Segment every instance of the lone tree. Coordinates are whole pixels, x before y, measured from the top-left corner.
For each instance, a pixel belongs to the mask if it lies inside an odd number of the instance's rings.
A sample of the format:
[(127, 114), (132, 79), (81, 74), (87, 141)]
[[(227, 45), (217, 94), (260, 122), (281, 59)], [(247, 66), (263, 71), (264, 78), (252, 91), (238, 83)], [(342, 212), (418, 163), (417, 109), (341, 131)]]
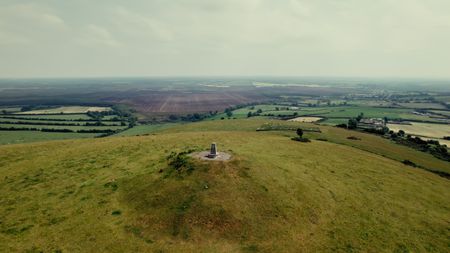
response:
[(303, 130), (299, 128), (296, 130), (297, 135), (301, 138), (302, 138), (303, 134)]
[(356, 118), (356, 119), (358, 123), (362, 118), (363, 120), (364, 115), (365, 114), (361, 112)]
[(353, 119), (349, 119), (348, 123), (348, 127), (349, 129), (353, 129), (357, 128), (358, 121), (356, 119), (352, 118)]

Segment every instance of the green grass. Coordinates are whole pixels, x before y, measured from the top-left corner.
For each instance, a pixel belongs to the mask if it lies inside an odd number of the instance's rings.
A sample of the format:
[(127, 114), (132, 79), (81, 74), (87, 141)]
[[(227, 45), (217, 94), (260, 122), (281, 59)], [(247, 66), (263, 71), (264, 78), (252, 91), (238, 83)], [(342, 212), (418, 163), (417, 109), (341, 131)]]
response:
[(320, 124), (330, 125), (334, 126), (335, 125), (342, 124), (346, 124), (348, 123), (348, 119), (336, 118), (329, 118), (323, 121), (320, 121)]
[[(18, 122), (24, 122), (32, 124), (35, 123), (40, 123), (45, 124), (43, 123), (54, 124), (81, 124), (79, 125), (86, 124), (92, 124), (96, 122), (90, 121), (62, 121), (42, 120), (30, 120), (30, 118), (2, 118), (0, 114), (0, 121), (3, 122), (9, 122), (13, 123)], [(102, 121), (102, 124), (109, 125), (120, 125), (120, 122), (106, 121)]]
[[(434, 157), (430, 154), (418, 151), (414, 149), (394, 143), (389, 140), (376, 135), (339, 128), (330, 126), (279, 120), (259, 118), (252, 118), (243, 120), (220, 120), (216, 121), (192, 123), (163, 130), (163, 133), (175, 133), (185, 131), (189, 132), (224, 131), (247, 131), (252, 132), (261, 127), (268, 124), (277, 125), (288, 126), (294, 129), (299, 128), (307, 129), (314, 128), (319, 128), (322, 133), (306, 133), (306, 137), (317, 139), (326, 139), (330, 142), (357, 148), (363, 150), (389, 158), (400, 162), (404, 160), (410, 160), (423, 167), (430, 170), (450, 173), (450, 165), (449, 163)], [(280, 134), (291, 137), (295, 135), (295, 131), (285, 131)], [(355, 136), (362, 140), (358, 141), (346, 139), (350, 136)]]
[(424, 109), (446, 109), (446, 107), (440, 104), (436, 103), (415, 102), (414, 102), (409, 102), (411, 103), (398, 103), (403, 107), (407, 108)]
[[(255, 108), (250, 110), (251, 106), (235, 110), (234, 109), (232, 118), (239, 118), (237, 119), (247, 118), (248, 111), (254, 113), (259, 109), (262, 110), (261, 116), (271, 114), (276, 116), (280, 115), (285, 116), (292, 115), (296, 113), (301, 116), (313, 115), (330, 118), (348, 118), (355, 117), (363, 112), (365, 117), (382, 118), (386, 117), (393, 119), (414, 120), (435, 122), (440, 120), (426, 116), (413, 114), (414, 109), (406, 108), (387, 108), (367, 106), (367, 105), (361, 102), (360, 104), (353, 106), (342, 106), (328, 107), (324, 106), (318, 107), (299, 107), (299, 109), (290, 110), (286, 110), (286, 107), (290, 107), (292, 106), (270, 105), (257, 105), (253, 107)], [(213, 119), (219, 119), (222, 117), (227, 118), (227, 116), (223, 113), (215, 116)], [(274, 108), (279, 107), (278, 111)]]
[(35, 128), (40, 129), (44, 128), (57, 129), (68, 129), (76, 131), (77, 130), (88, 130), (92, 129), (105, 130), (109, 129), (114, 130), (126, 128), (123, 126), (69, 126), (43, 125), (22, 124), (0, 124), (0, 127), (4, 127), (27, 128)]
[(144, 135), (156, 132), (179, 124), (177, 123), (162, 123), (160, 124), (142, 125), (138, 125), (134, 127), (121, 132), (113, 136), (129, 136)]
[(21, 110), (21, 107), (12, 107), (4, 106), (0, 106), (0, 115), (3, 115), (1, 114), (4, 110), (5, 111), (9, 113), (13, 113), (22, 111)]
[[(326, 138), (330, 141), (295, 142), (290, 139), (294, 132), (255, 132), (256, 128), (269, 120), (261, 119), (245, 120), (217, 120), (170, 127), (148, 136), (58, 141), (43, 143), (0, 146), (0, 247), (7, 252), (45, 251), (89, 252), (297, 252), (301, 249), (306, 252), (446, 252), (450, 242), (448, 236), (448, 221), (450, 206), (450, 181), (427, 171), (406, 166), (395, 160), (375, 154), (377, 150), (385, 149), (402, 154), (395, 144), (376, 136), (323, 126), (321, 134), (306, 134), (310, 138)], [(211, 163), (188, 160), (194, 170), (178, 172), (168, 165), (165, 158), (173, 151), (205, 150), (213, 141), (218, 143), (219, 150), (233, 154), (232, 161)], [(361, 144), (354, 144), (345, 138), (348, 134), (361, 136)], [(372, 144), (375, 150), (363, 151)], [(312, 124), (297, 124), (302, 127)]]
[(76, 139), (83, 138), (93, 138), (98, 134), (86, 133), (52, 133), (48, 132), (26, 131), (0, 131), (0, 145), (11, 144), (23, 143), (36, 142), (54, 140)]

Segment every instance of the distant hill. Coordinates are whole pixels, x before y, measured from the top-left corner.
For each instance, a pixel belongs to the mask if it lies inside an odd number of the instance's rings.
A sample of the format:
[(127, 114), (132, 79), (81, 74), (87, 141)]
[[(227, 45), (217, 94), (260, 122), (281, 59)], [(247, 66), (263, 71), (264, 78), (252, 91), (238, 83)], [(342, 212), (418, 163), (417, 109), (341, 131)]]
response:
[[(268, 120), (219, 120), (181, 125), (145, 136), (56, 141), (0, 146), (0, 249), (8, 252), (269, 252), (447, 252), (449, 243), (450, 193), (450, 180), (425, 170), (401, 164), (402, 159), (409, 159), (429, 170), (450, 171), (449, 164), (427, 154), (394, 144), (380, 137), (331, 127), (320, 126), (321, 132), (305, 133), (312, 140), (309, 144), (290, 140), (295, 131), (254, 131)], [(175, 166), (168, 157), (174, 151), (173, 158), (181, 152), (205, 150), (211, 142), (217, 142), (219, 150), (231, 153), (233, 157), (229, 162), (203, 162), (181, 156)], [(311, 124), (291, 122), (306, 128)], [(351, 135), (357, 136), (360, 140), (346, 139)]]

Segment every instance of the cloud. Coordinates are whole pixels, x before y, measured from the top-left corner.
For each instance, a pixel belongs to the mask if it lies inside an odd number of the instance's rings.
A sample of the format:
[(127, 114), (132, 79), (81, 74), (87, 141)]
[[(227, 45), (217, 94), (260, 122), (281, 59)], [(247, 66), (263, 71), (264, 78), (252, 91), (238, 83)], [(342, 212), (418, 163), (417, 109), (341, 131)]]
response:
[[(86, 75), (86, 58), (91, 62), (89, 70), (92, 75), (224, 75), (347, 75), (370, 76), (450, 76), (448, 72), (450, 68), (450, 16), (448, 12), (450, 1), (440, 0), (341, 0), (337, 1), (327, 0), (159, 0), (59, 1), (3, 0), (0, 7), (0, 56), (11, 55), (8, 61), (0, 59), (0, 75), (9, 75), (4, 66), (16, 73), (45, 73), (50, 76), (57, 67), (60, 71), (56, 74)], [(35, 70), (28, 72), (23, 69), (23, 62), (28, 62)], [(40, 64), (50, 58), (54, 59), (55, 64)]]
[(92, 46), (100, 46), (117, 47), (121, 46), (121, 43), (115, 39), (112, 35), (106, 28), (92, 24), (88, 24), (83, 30), (82, 35), (78, 38), (78, 42), (83, 45)]
[(139, 37), (149, 37), (149, 38), (161, 41), (168, 41), (172, 40), (174, 36), (172, 31), (163, 23), (152, 17), (147, 17), (137, 12), (131, 11), (122, 6), (116, 6), (114, 12), (114, 24), (121, 32), (126, 33), (130, 33), (134, 36)]

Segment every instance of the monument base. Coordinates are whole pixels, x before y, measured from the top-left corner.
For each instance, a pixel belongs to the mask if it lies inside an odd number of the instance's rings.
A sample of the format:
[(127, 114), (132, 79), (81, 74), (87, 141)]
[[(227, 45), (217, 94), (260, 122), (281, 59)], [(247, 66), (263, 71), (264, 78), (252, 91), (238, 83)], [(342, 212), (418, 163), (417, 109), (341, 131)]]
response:
[(218, 153), (215, 154), (217, 155), (210, 154), (210, 152), (208, 151), (205, 151), (201, 152), (190, 154), (191, 157), (197, 158), (202, 160), (213, 161), (226, 161), (231, 159), (231, 155), (227, 153), (222, 152)]

